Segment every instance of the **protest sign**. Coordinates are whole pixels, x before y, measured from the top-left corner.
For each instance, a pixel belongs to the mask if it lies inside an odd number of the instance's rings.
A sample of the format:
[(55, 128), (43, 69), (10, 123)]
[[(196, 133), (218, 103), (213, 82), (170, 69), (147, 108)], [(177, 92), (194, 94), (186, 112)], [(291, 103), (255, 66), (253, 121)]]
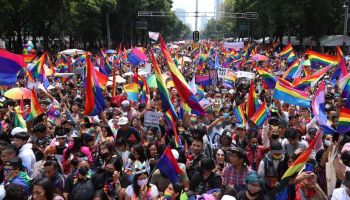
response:
[(144, 118), (144, 125), (147, 126), (151, 126), (155, 127), (159, 126), (159, 120), (163, 115), (163, 114), (159, 112), (147, 111), (146, 113), (145, 111)]

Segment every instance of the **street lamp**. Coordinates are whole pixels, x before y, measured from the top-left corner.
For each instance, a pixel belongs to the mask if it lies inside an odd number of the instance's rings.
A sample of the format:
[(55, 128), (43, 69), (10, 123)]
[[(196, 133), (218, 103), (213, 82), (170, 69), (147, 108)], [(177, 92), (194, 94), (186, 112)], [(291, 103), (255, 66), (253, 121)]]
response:
[(343, 8), (345, 8), (344, 19), (344, 25), (343, 40), (343, 48), (346, 49), (346, 39), (347, 31), (348, 17), (349, 1), (350, 0), (345, 0), (344, 3)]

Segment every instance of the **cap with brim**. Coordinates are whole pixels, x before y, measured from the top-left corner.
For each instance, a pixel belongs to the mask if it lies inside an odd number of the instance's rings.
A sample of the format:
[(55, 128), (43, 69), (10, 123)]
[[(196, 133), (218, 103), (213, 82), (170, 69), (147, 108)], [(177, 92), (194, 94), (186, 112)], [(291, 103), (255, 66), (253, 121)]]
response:
[(228, 150), (227, 151), (228, 155), (236, 154), (238, 157), (242, 158), (246, 157), (245, 151), (242, 149), (238, 147), (236, 148), (232, 148)]
[(246, 127), (244, 125), (240, 124), (236, 124), (236, 128), (239, 129), (245, 129)]
[(13, 136), (19, 133), (23, 132), (27, 132), (27, 129), (26, 128), (16, 127), (11, 131), (11, 135)]
[(117, 124), (120, 125), (125, 125), (129, 123), (129, 121), (127, 117), (121, 117), (118, 122)]

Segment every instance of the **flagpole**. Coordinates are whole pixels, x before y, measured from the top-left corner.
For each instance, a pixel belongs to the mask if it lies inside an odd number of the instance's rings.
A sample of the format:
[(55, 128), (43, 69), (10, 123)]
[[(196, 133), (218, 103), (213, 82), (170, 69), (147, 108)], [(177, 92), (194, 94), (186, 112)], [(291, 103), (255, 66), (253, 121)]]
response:
[(113, 61), (113, 76), (112, 91), (112, 96), (113, 98), (116, 94), (116, 67), (114, 59)]

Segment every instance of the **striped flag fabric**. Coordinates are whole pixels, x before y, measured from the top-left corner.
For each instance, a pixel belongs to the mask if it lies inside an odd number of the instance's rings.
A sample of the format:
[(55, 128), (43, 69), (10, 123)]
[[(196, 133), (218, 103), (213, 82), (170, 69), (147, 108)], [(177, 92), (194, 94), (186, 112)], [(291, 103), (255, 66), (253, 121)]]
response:
[(279, 82), (276, 83), (276, 85), (275, 89), (273, 93), (273, 98), (276, 99), (284, 101), (286, 103), (287, 103), (303, 107), (309, 108), (311, 107), (310, 103), (310, 99), (308, 98), (309, 94), (303, 91), (298, 90), (286, 85), (285, 85), (279, 81)]
[(255, 90), (254, 84), (255, 83), (251, 82), (249, 91), (248, 96), (246, 103), (246, 112), (245, 112), (248, 118), (250, 118), (255, 114), (259, 107), (259, 104)]
[(40, 115), (44, 112), (41, 106), (36, 93), (35, 89), (33, 87), (31, 94), (31, 104), (30, 113), (27, 118), (27, 121), (29, 121), (35, 118)]
[(255, 114), (250, 118), (254, 124), (260, 127), (261, 127), (268, 118), (270, 115), (269, 108), (267, 106), (265, 101), (264, 101), (259, 108)]
[(233, 112), (235, 116), (238, 123), (239, 124), (240, 124), (244, 127), (246, 127), (247, 123), (246, 116), (244, 112), (244, 103), (241, 104), (237, 106), (237, 107), (233, 109)]

